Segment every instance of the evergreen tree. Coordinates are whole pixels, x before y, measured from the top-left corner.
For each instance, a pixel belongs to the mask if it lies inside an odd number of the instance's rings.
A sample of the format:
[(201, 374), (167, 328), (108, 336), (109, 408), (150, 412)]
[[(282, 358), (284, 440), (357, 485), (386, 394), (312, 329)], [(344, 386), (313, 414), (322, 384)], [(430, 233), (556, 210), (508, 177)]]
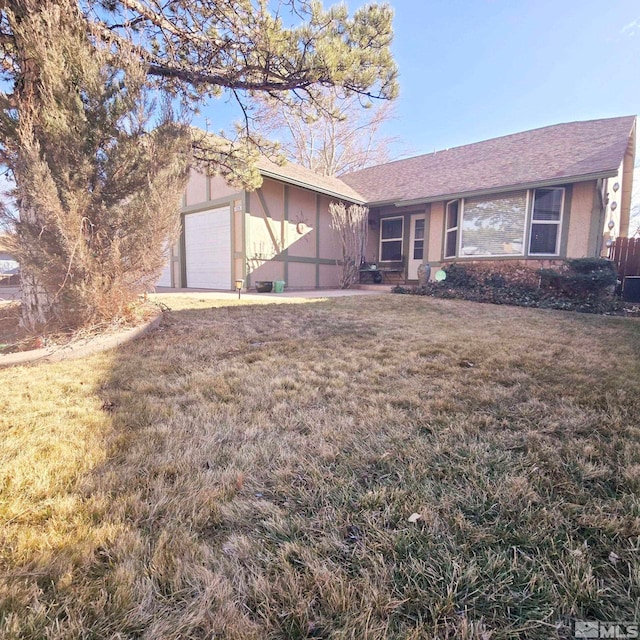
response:
[[(161, 4), (152, 0), (6, 0), (0, 3), (0, 76), (10, 90), (0, 94), (0, 148), (3, 161), (14, 178), (18, 216), (12, 220), (23, 279), (23, 324), (33, 328), (53, 320), (65, 326), (99, 320), (109, 320), (123, 313), (138, 292), (149, 286), (160, 272), (163, 249), (176, 231), (179, 195), (184, 187), (190, 162), (195, 159), (236, 183), (255, 188), (261, 180), (255, 166), (255, 140), (248, 136), (248, 117), (237, 141), (220, 145), (214, 137), (197, 135), (175, 119), (168, 105), (180, 104), (184, 114), (194, 113), (207, 99), (228, 93), (247, 115), (255, 93), (265, 93), (293, 108), (320, 104), (323, 88), (333, 86), (370, 98), (392, 98), (397, 91), (396, 70), (390, 52), (392, 13), (388, 6), (367, 5), (350, 18), (344, 5), (325, 10), (318, 1), (285, 0), (276, 8), (265, 0), (170, 0)], [(286, 26), (282, 17), (287, 9), (289, 22), (301, 17), (299, 26)]]
[(73, 3), (25, 0), (9, 14), (16, 51), (25, 52), (14, 96), (15, 107), (6, 104), (1, 119), (5, 158), (14, 175), (17, 216), (5, 208), (14, 230), (14, 252), (21, 265), (24, 325), (33, 328), (51, 322), (64, 327), (109, 320), (123, 315), (137, 294), (147, 289), (161, 270), (164, 244), (174, 237), (178, 220), (176, 213), (187, 178), (189, 129), (176, 123), (166, 108), (154, 128), (148, 128), (152, 107), (148, 100), (145, 72), (134, 57), (114, 53), (108, 42), (91, 38), (81, 14)]

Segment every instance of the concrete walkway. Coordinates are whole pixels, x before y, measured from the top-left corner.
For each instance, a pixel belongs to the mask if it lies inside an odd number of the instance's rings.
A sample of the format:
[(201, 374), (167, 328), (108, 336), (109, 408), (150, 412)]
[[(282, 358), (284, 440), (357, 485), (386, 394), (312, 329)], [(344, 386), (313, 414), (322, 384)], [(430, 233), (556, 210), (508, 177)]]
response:
[[(381, 286), (380, 289), (373, 290), (369, 289), (338, 289), (316, 290), (287, 290), (281, 294), (271, 293), (241, 292), (241, 299), (246, 301), (275, 302), (285, 299), (306, 299), (331, 298), (349, 296), (355, 296), (378, 295), (391, 292), (391, 286)], [(237, 299), (238, 295), (234, 292), (203, 289), (177, 289), (161, 287), (156, 287), (156, 294), (161, 295), (192, 297), (196, 295), (200, 298), (216, 300), (230, 300)], [(153, 294), (149, 295), (153, 299)]]
[[(330, 298), (348, 296), (376, 295), (390, 292), (391, 287), (387, 285), (377, 285), (377, 289), (371, 285), (366, 285), (366, 288), (356, 289), (298, 290), (287, 290), (283, 293), (279, 294), (270, 293), (242, 292), (241, 299), (249, 301), (253, 300), (261, 302), (295, 298), (299, 299), (318, 298)], [(218, 300), (228, 300), (237, 299), (237, 293), (228, 291), (217, 291), (206, 289), (180, 289), (157, 287), (155, 293), (163, 295), (181, 295), (187, 297), (197, 295), (201, 297)], [(0, 286), (0, 301), (18, 300), (20, 296), (20, 291), (18, 287), (9, 286), (5, 287)]]

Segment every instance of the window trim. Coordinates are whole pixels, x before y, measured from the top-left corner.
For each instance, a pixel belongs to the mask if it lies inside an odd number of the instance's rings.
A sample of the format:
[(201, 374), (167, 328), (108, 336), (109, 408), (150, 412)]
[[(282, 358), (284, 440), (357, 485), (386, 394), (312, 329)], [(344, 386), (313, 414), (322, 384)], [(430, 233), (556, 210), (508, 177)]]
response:
[[(529, 234), (527, 252), (527, 256), (538, 257), (559, 257), (561, 248), (562, 227), (564, 220), (566, 196), (566, 187), (561, 187), (551, 186), (549, 187), (540, 187), (536, 189), (532, 189), (530, 220), (528, 230)], [(562, 194), (560, 209), (560, 215), (559, 220), (555, 221), (543, 220), (534, 220), (535, 202), (535, 195), (537, 190), (547, 190), (560, 190)], [(533, 237), (533, 224), (543, 224), (556, 225), (556, 253), (534, 253), (530, 250)]]
[[(380, 218), (379, 248), (379, 262), (383, 263), (394, 262), (398, 262), (398, 260), (382, 260), (382, 250), (383, 242), (396, 242), (399, 240), (401, 243), (401, 259), (404, 259), (404, 232), (405, 228), (404, 221), (404, 216), (393, 216), (389, 217)], [(400, 219), (402, 223), (402, 228), (400, 237), (388, 238), (383, 240), (382, 236), (383, 234), (382, 227), (383, 229), (383, 222)]]
[[(453, 199), (445, 203), (445, 207), (444, 224), (445, 228), (444, 237), (443, 259), (455, 259), (459, 253), (459, 247), (460, 235), (459, 231), (463, 208), (463, 199)], [(458, 205), (457, 225), (454, 227), (448, 227), (449, 207), (452, 203), (457, 203)], [(447, 255), (448, 234), (454, 230), (456, 234), (455, 251), (453, 255)]]
[[(426, 231), (426, 215), (414, 219), (415, 215), (421, 216), (421, 214), (411, 214), (410, 223), (409, 253), (408, 260), (416, 261), (417, 260), (423, 261), (425, 253)], [(422, 258), (415, 258), (416, 242), (422, 242)], [(423, 222), (422, 235), (421, 239), (416, 237), (418, 222)]]

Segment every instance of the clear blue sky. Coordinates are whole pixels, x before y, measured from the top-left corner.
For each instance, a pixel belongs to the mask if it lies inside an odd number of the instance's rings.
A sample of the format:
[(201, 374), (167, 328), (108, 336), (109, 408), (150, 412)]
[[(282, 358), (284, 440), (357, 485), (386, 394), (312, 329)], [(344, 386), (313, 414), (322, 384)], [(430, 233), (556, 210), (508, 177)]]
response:
[[(640, 113), (640, 2), (635, 0), (417, 0), (393, 0), (395, 35), (393, 49), (400, 73), (400, 96), (397, 102), (397, 118), (387, 126), (386, 134), (400, 137), (399, 148), (408, 150), (411, 155), (446, 148), (555, 123)], [(214, 101), (202, 115), (209, 117), (211, 130), (230, 129), (231, 110), (220, 101)], [(347, 4), (352, 11), (363, 3), (352, 0)]]

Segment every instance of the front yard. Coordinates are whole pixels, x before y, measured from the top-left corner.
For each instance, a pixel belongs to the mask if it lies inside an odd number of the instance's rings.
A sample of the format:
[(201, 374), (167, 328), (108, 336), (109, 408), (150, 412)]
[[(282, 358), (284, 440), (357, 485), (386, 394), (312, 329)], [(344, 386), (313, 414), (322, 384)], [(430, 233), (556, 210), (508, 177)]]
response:
[(291, 304), (219, 306), (183, 298), (161, 329), (119, 350), (69, 362), (0, 370), (0, 638), (115, 638), (181, 639), (345, 638), (531, 639), (572, 638), (571, 619), (640, 620), (640, 321), (425, 298), (388, 295)]

